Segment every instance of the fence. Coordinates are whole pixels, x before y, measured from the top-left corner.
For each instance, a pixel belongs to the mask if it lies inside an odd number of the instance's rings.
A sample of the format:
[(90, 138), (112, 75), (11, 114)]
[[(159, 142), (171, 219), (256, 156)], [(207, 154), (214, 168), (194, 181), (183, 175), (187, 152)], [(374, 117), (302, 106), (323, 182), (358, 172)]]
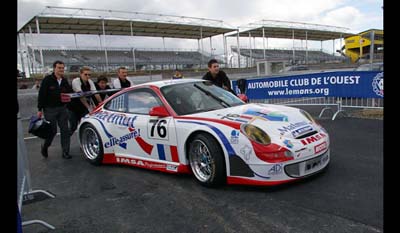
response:
[[(327, 111), (332, 111), (332, 121), (340, 114), (347, 115), (346, 109), (355, 109), (359, 108), (366, 109), (383, 109), (384, 105), (383, 102), (383, 73), (366, 71), (367, 72), (345, 71), (340, 72), (326, 72), (305, 74), (281, 77), (265, 78), (256, 78), (247, 80), (245, 84), (246, 93), (251, 103), (261, 103), (278, 104), (294, 106), (319, 106), (323, 107), (319, 115), (320, 118)], [(238, 81), (233, 81), (231, 86), (239, 93)], [(336, 107), (336, 111), (332, 110)]]

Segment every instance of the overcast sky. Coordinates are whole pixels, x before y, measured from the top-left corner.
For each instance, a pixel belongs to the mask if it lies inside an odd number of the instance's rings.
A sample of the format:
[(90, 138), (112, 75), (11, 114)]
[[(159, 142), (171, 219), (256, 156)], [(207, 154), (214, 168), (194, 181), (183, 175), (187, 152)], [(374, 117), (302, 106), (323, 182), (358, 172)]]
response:
[[(189, 0), (72, 0), (60, 0), (56, 1), (44, 0), (18, 0), (18, 20), (17, 31), (34, 16), (43, 11), (46, 6), (71, 7), (96, 9), (117, 10), (185, 16), (222, 20), (233, 28), (260, 20), (278, 20), (322, 24), (349, 28), (349, 32), (356, 33), (370, 29), (383, 29), (383, 0), (297, 0)], [(107, 39), (107, 46), (126, 47), (163, 48), (162, 39), (158, 38), (149, 39), (137, 38), (133, 39), (126, 38), (113, 38)], [(61, 37), (45, 36), (39, 41), (33, 41), (33, 43), (48, 46), (74, 46), (74, 36), (65, 36)], [(165, 39), (166, 47), (175, 47), (197, 49), (197, 40), (187, 40)], [(80, 35), (76, 38), (78, 46), (99, 46), (98, 37)], [(292, 41), (269, 39), (269, 47), (279, 47), (292, 46)], [(217, 53), (223, 51), (222, 38), (213, 37), (213, 45), (216, 49)], [(328, 42), (323, 45), (325, 49), (332, 51), (332, 42)], [(309, 43), (308, 47), (319, 48), (321, 42), (316, 43)], [(209, 49), (209, 38), (203, 41), (205, 50)], [(248, 46), (248, 40), (244, 39), (240, 46)], [(235, 40), (229, 40), (228, 46), (235, 45)], [(295, 47), (306, 46), (297, 41)], [(262, 43), (261, 39), (256, 41), (257, 47)]]

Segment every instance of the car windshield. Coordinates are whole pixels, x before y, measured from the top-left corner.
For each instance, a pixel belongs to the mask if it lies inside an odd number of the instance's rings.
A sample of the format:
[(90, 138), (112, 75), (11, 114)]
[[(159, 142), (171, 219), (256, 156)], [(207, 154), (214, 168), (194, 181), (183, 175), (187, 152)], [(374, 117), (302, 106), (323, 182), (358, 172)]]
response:
[(196, 113), (220, 109), (245, 104), (240, 99), (231, 93), (219, 87), (214, 85), (208, 81), (201, 82), (196, 82), (179, 84), (168, 86), (162, 87), (161, 90), (162, 93), (170, 105), (178, 115), (183, 115)]

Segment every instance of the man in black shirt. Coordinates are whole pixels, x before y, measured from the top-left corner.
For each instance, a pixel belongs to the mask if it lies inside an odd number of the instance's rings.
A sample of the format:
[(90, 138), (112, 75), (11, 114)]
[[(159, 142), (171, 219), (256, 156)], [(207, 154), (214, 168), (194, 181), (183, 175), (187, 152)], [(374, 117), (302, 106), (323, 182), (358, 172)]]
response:
[(219, 65), (217, 60), (215, 59), (211, 59), (208, 63), (208, 69), (209, 71), (204, 75), (202, 79), (211, 81), (214, 85), (218, 86), (236, 95), (236, 93), (231, 89), (231, 85), (230, 81), (225, 72), (219, 69)]
[(53, 64), (53, 73), (47, 76), (42, 80), (39, 91), (38, 98), (38, 111), (37, 115), (40, 119), (44, 115), (45, 119), (50, 122), (52, 129), (52, 136), (46, 139), (45, 140), (41, 147), (42, 156), (46, 158), (48, 157), (48, 148), (51, 144), (57, 132), (57, 124), (59, 124), (61, 136), (62, 157), (68, 159), (72, 158), (69, 154), (70, 146), (70, 131), (68, 125), (68, 112), (66, 107), (66, 103), (62, 101), (61, 93), (71, 93), (72, 89), (66, 78), (64, 78), (64, 70), (65, 66), (62, 61), (55, 61)]

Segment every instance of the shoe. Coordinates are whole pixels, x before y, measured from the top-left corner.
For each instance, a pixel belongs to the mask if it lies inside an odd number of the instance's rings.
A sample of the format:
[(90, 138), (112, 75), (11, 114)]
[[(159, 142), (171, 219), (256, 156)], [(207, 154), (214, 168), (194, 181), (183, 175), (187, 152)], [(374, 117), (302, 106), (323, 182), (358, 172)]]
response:
[(68, 154), (70, 153), (65, 153), (65, 151), (62, 155), (63, 158), (66, 159), (71, 159), (72, 157), (72, 156)]
[(41, 146), (41, 153), (44, 158), (47, 158), (48, 156), (48, 148), (46, 147), (44, 147), (43, 143)]

